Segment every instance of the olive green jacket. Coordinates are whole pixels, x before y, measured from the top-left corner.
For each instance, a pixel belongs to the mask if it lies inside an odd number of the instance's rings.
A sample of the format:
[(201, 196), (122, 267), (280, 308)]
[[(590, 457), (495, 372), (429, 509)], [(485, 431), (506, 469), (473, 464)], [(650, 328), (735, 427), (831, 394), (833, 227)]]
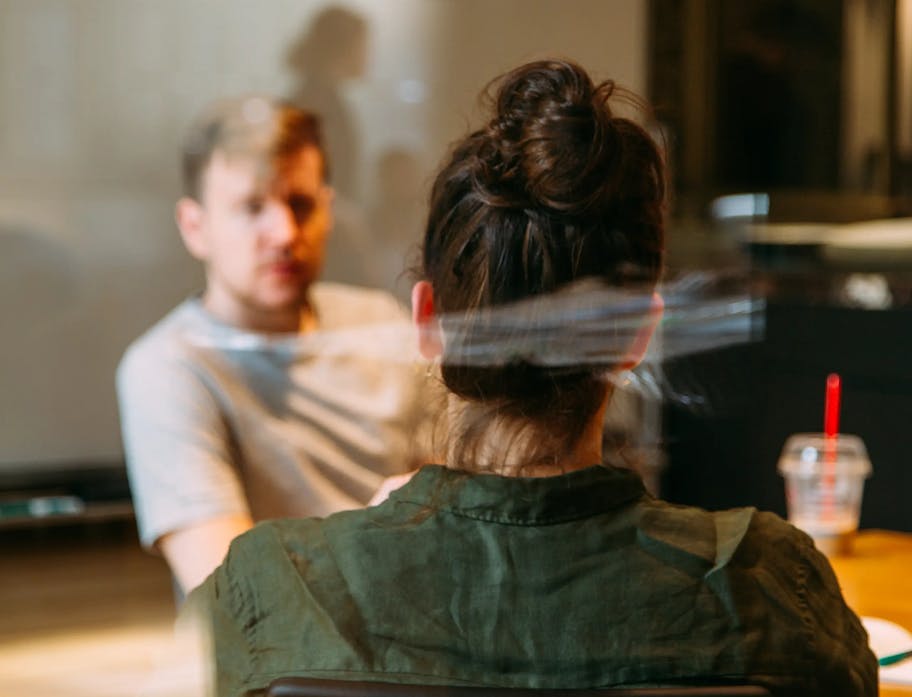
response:
[(467, 475), (439, 466), (427, 466), (383, 505), (324, 518), (264, 522), (235, 541), (223, 565), (190, 597), (184, 612), (201, 619), (212, 634), (218, 695), (243, 695), (283, 676), (438, 684), (577, 688), (581, 687), (754, 681), (767, 686), (775, 695), (876, 696), (877, 664), (857, 617), (846, 607), (830, 566), (807, 536), (773, 515), (746, 508), (714, 513), (665, 503), (649, 496), (636, 476), (625, 470), (600, 466), (549, 478), (509, 478), (491, 475)]

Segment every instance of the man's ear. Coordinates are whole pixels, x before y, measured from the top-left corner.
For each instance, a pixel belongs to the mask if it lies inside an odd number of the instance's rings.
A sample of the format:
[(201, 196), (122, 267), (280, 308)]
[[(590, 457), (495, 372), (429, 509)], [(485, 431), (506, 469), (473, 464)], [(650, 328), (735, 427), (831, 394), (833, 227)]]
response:
[(618, 366), (622, 370), (631, 370), (641, 362), (646, 353), (650, 341), (663, 315), (664, 309), (664, 300), (658, 292), (654, 292), (648, 313), (637, 333), (626, 355), (625, 360)]
[(200, 203), (189, 197), (183, 197), (178, 200), (175, 209), (175, 219), (183, 241), (189, 252), (197, 259), (204, 261), (208, 258), (209, 250), (204, 228), (204, 220), (205, 212)]
[(412, 310), (412, 319), (418, 333), (418, 343), (419, 351), (426, 360), (434, 360), (443, 354), (443, 341), (440, 325), (435, 312), (433, 290), (431, 284), (427, 281), (419, 281), (413, 287), (411, 296)]

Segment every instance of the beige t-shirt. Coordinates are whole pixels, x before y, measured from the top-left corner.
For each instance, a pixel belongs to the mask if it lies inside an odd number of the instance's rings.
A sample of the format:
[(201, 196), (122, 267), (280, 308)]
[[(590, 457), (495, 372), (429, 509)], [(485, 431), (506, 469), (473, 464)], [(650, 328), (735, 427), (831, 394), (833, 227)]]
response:
[(319, 319), (319, 330), (301, 335), (261, 335), (225, 325), (206, 312), (198, 298), (186, 300), (141, 337), (127, 351), (118, 369), (117, 383), (126, 460), (142, 542), (149, 546), (165, 534), (216, 516), (248, 513), (256, 520), (281, 517), (323, 516), (365, 504), (386, 476), (404, 471), (425, 459), (427, 415), (431, 400), (425, 393), (427, 381), (416, 360), (415, 344), (403, 308), (387, 293), (333, 284), (316, 284), (310, 294)]

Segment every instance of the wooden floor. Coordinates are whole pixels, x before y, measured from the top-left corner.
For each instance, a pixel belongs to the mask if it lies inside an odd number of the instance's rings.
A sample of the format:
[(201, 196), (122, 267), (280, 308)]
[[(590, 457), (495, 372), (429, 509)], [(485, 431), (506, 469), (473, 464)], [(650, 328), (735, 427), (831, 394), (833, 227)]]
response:
[(163, 561), (142, 551), (137, 541), (132, 521), (28, 530), (0, 530), (0, 697), (130, 697), (144, 693), (172, 640), (175, 611), (170, 576)]

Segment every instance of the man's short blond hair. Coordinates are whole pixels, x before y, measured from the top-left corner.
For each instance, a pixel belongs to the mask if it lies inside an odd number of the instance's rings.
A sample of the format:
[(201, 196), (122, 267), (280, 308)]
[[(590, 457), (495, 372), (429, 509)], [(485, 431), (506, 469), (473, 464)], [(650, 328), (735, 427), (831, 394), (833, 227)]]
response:
[(272, 167), (308, 146), (316, 147), (323, 157), (324, 178), (328, 172), (319, 116), (285, 101), (260, 96), (248, 96), (218, 101), (205, 110), (189, 129), (182, 151), (183, 195), (200, 200), (205, 172), (216, 150), (230, 157), (236, 156), (249, 157)]

